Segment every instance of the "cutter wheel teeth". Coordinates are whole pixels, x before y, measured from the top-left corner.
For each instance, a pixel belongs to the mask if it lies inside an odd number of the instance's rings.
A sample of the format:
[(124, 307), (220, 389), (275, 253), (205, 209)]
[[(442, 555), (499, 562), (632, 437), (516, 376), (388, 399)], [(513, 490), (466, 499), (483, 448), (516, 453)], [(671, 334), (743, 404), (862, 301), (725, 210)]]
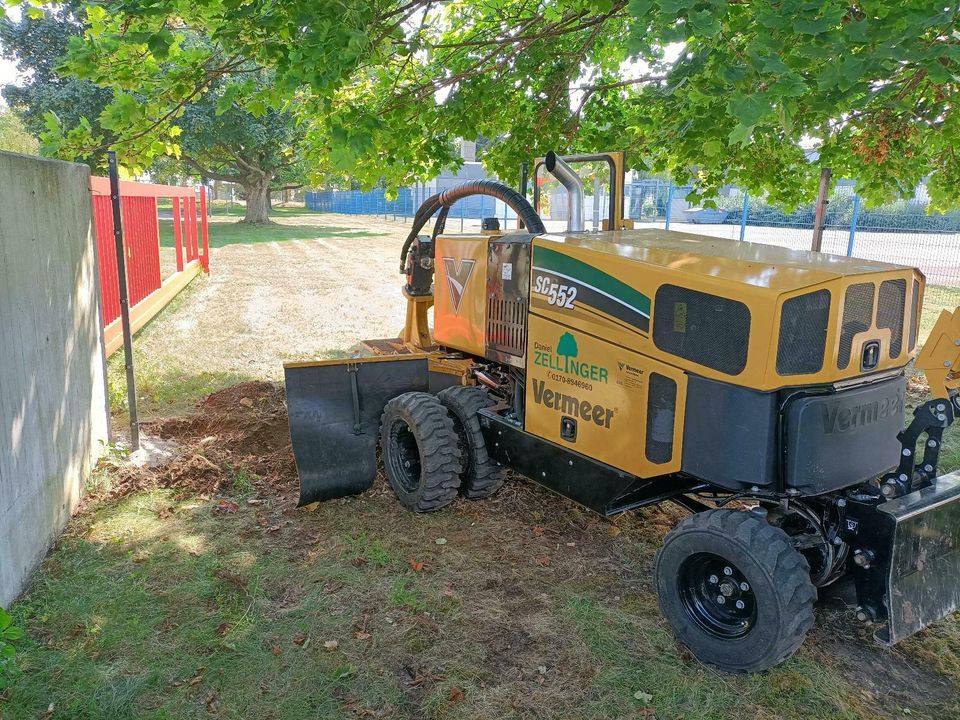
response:
[(461, 494), (470, 499), (477, 499), (489, 497), (497, 492), (503, 485), (506, 477), (506, 470), (489, 456), (479, 422), (478, 414), (480, 410), (491, 406), (495, 403), (484, 390), (478, 387), (462, 386), (455, 386), (442, 390), (437, 397), (453, 416), (464, 466), (461, 476)]
[(458, 436), (452, 416), (435, 396), (421, 392), (411, 392), (399, 396), (387, 402), (382, 416), (380, 441), (385, 470), (390, 484), (401, 503), (410, 510), (416, 512), (428, 512), (442, 508), (456, 498), (460, 486), (462, 467)]

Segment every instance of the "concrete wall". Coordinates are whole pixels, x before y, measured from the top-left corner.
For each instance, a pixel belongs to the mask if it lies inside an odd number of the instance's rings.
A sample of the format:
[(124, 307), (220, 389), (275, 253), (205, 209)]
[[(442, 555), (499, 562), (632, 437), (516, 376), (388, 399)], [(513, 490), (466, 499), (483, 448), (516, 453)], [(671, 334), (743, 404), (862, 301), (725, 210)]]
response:
[(29, 577), (77, 506), (83, 484), (108, 435), (109, 420), (101, 336), (98, 283), (88, 170), (86, 166), (0, 152), (0, 605), (7, 606), (19, 595)]

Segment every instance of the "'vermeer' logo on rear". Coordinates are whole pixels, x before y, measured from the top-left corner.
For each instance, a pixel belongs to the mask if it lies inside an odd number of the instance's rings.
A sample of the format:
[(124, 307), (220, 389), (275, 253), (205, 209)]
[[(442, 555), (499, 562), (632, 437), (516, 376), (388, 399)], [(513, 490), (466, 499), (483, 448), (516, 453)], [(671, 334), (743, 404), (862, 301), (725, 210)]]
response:
[(459, 308), (461, 304), (466, 285), (470, 278), (474, 269), (476, 261), (472, 259), (463, 259), (458, 262), (456, 258), (450, 257), (443, 257), (443, 261), (453, 309), (455, 314), (459, 314)]

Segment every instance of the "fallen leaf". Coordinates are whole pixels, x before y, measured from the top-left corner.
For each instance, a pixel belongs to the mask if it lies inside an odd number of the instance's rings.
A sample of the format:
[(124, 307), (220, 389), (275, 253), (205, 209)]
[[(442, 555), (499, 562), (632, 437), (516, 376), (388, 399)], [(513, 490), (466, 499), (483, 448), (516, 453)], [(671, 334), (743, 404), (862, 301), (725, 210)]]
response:
[(271, 651), (274, 655), (279, 657), (283, 654), (283, 650), (279, 644), (276, 644), (271, 647)]
[(608, 526), (608, 535), (611, 537), (618, 537), (621, 533), (621, 529), (617, 526), (612, 524)]
[(248, 397), (244, 397), (239, 400), (239, 404), (250, 409), (253, 405), (253, 401)]
[(308, 639), (307, 635), (301, 632), (296, 634), (293, 639), (293, 643), (298, 646), (304, 646)]
[(206, 698), (206, 703), (208, 712), (213, 713), (217, 712), (218, 708), (217, 701), (217, 695), (215, 692), (211, 692)]
[(464, 692), (458, 687), (455, 686), (451, 688), (448, 698), (451, 703), (456, 703), (462, 701), (464, 698)]
[(651, 694), (641, 690), (635, 692), (633, 696), (635, 699), (644, 703), (648, 703), (654, 698)]
[(541, 665), (536, 669), (538, 669), (538, 673), (541, 675), (545, 675), (547, 671), (547, 667), (545, 665)]
[(239, 503), (222, 498), (213, 509), (213, 512), (226, 513), (235, 513), (239, 508)]
[(451, 590), (447, 589), (447, 590), (442, 590), (441, 595), (446, 598), (455, 598), (457, 597), (455, 592)]
[(339, 642), (336, 640), (328, 640), (324, 642), (324, 648), (330, 651), (336, 650), (339, 646)]
[(316, 511), (320, 504), (319, 502), (314, 502), (306, 505), (301, 508), (301, 509), (311, 513)]
[(256, 506), (262, 504), (263, 501), (261, 499), (249, 498), (247, 500), (247, 504), (251, 506)]
[(360, 640), (366, 640), (370, 638), (371, 634), (363, 631), (359, 631), (354, 634), (355, 639)]
[(651, 707), (642, 707), (637, 711), (639, 716), (640, 717), (646, 720), (653, 720), (656, 716), (656, 712), (655, 708)]
[(222, 622), (217, 629), (217, 633), (220, 637), (224, 637), (229, 633), (232, 628), (231, 623), (227, 622)]
[(443, 537), (439, 537), (435, 539), (435, 544), (440, 545), (444, 545), (447, 543), (447, 539)]
[(274, 524), (267, 527), (266, 528), (266, 532), (276, 532), (280, 530), (281, 526), (279, 523), (278, 524)]
[(532, 527), (532, 533), (538, 537), (543, 536), (545, 532), (545, 528), (541, 526), (537, 525)]
[(551, 561), (551, 557), (548, 555), (542, 555), (544, 556), (536, 557), (534, 560), (537, 565), (545, 567), (550, 565)]
[(419, 562), (415, 560), (411, 559), (407, 561), (409, 565), (413, 571), (418, 573), (423, 571), (425, 566), (423, 562)]
[(350, 560), (351, 564), (355, 567), (360, 567), (364, 565), (368, 562), (367, 558), (362, 556), (357, 556)]

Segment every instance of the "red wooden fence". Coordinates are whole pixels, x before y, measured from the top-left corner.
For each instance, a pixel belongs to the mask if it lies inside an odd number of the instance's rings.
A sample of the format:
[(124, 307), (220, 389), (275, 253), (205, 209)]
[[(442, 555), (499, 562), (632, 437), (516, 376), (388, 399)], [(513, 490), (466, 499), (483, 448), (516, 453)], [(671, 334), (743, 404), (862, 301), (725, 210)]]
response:
[[(205, 190), (201, 185), (199, 193), (199, 212), (195, 188), (130, 182), (120, 182), (121, 207), (132, 330), (136, 331), (144, 325), (195, 277), (200, 271), (209, 272), (209, 249)], [(107, 355), (113, 352), (122, 344), (116, 250), (109, 182), (107, 177), (91, 177), (91, 186), (98, 255), (104, 331)], [(158, 198), (171, 198), (175, 251), (176, 271), (166, 278), (162, 277), (161, 269)]]

